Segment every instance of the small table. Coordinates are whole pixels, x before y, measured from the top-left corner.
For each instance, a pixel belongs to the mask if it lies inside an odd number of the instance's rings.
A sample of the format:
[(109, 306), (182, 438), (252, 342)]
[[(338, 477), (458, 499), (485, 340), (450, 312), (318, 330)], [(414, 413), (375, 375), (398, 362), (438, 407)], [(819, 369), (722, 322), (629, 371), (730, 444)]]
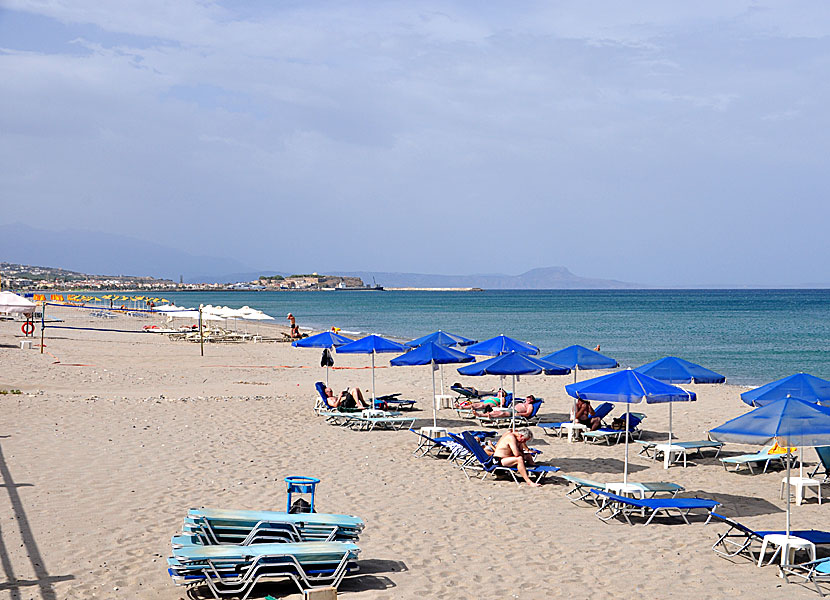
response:
[[(447, 436), (447, 429), (443, 427), (424, 426), (419, 429), (421, 434), (430, 438), (435, 438)], [(434, 441), (419, 437), (419, 444), (415, 451), (416, 454), (419, 451), (423, 451), (423, 454), (427, 454), (432, 448), (438, 446)]]
[(587, 426), (580, 423), (568, 422), (561, 424), (560, 429), (567, 430), (568, 434), (568, 442), (571, 443), (577, 440), (581, 437), (581, 432), (587, 430)]
[(453, 408), (454, 395), (440, 394), (436, 394), (434, 397), (435, 406), (437, 410), (444, 408)]
[(810, 560), (816, 560), (816, 552), (815, 545), (809, 541), (795, 536), (783, 534), (768, 534), (764, 536), (758, 562), (758, 567), (762, 566), (768, 543), (777, 547), (768, 564), (773, 562), (780, 552), (780, 560), (782, 565), (789, 564), (793, 564), (793, 558), (796, 551), (805, 550), (810, 553)]
[[(818, 503), (821, 504), (822, 502), (821, 486), (822, 482), (820, 480), (807, 477), (791, 477), (789, 480), (791, 486), (795, 487), (795, 496), (796, 504), (798, 505), (802, 504), (805, 488), (815, 487), (818, 495)], [(787, 479), (786, 477), (782, 479), (781, 489), (779, 497), (784, 498), (785, 490), (787, 483)]]
[(656, 444), (654, 447), (655, 456), (662, 451), (663, 455), (664, 469), (668, 469), (669, 467), (675, 460), (674, 454), (677, 454), (677, 460), (682, 456), (683, 462), (683, 466), (687, 467), (686, 453), (686, 449), (685, 447), (668, 443), (664, 443), (662, 444)]
[(645, 490), (643, 486), (635, 483), (630, 483), (614, 482), (606, 484), (606, 490), (612, 493), (622, 496), (629, 496), (641, 499), (645, 498)]

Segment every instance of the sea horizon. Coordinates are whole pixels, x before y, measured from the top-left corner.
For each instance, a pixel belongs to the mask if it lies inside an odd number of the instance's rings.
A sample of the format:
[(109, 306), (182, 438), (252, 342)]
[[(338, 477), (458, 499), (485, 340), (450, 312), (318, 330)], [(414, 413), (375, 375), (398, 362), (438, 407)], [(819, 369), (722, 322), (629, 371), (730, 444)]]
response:
[(776, 289), (708, 289), (538, 290), (486, 290), (478, 292), (436, 291), (365, 291), (304, 294), (266, 291), (166, 292), (164, 298), (189, 306), (201, 304), (250, 306), (275, 317), (275, 323), (284, 323), (287, 312), (294, 314), (300, 327), (322, 331), (335, 327), (354, 335), (374, 333), (404, 341), (440, 329), (481, 340), (503, 333), (539, 346), (542, 356), (572, 344), (601, 348), (602, 352), (618, 360), (622, 367), (634, 367), (667, 355), (680, 356), (726, 375), (728, 383), (755, 386), (799, 371), (830, 379), (830, 290), (821, 288)]

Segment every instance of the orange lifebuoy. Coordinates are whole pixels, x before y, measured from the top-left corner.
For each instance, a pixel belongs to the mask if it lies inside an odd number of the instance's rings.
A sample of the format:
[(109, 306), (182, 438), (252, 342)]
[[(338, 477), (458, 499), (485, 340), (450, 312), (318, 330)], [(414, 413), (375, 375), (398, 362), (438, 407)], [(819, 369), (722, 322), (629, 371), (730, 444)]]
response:
[(32, 321), (26, 321), (21, 327), (22, 332), (26, 335), (31, 335), (34, 331), (34, 325)]

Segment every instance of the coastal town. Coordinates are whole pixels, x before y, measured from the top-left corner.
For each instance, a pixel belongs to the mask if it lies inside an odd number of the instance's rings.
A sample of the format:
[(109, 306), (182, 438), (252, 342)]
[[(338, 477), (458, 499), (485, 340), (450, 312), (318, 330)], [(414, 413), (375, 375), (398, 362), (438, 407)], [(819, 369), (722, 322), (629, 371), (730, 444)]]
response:
[(287, 275), (263, 275), (254, 280), (228, 283), (209, 282), (199, 283), (187, 283), (145, 276), (111, 275), (92, 275), (54, 267), (34, 266), (12, 263), (0, 262), (0, 287), (5, 289), (24, 290), (84, 290), (89, 291), (106, 290), (175, 291), (233, 291), (237, 290), (252, 291), (332, 290), (383, 289), (378, 286), (372, 287), (366, 286), (359, 277), (350, 277), (321, 275), (316, 273)]

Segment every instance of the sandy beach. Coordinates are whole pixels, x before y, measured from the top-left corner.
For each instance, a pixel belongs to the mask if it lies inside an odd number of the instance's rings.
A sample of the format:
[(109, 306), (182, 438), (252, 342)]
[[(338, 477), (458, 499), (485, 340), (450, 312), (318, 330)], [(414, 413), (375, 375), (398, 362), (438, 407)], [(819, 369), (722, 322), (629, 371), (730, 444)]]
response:
[[(189, 506), (284, 510), (286, 475), (319, 476), (318, 511), (357, 514), (368, 524), (360, 541), (361, 575), (344, 580), (340, 594), (358, 600), (389, 598), (691, 598), (817, 598), (814, 591), (779, 580), (775, 566), (759, 568), (744, 559), (724, 560), (710, 550), (721, 525), (704, 526), (700, 515), (688, 526), (677, 520), (632, 526), (616, 521), (602, 523), (588, 506), (577, 506), (565, 499), (566, 482), (556, 477), (537, 490), (502, 480), (469, 480), (447, 461), (412, 457), (417, 440), (409, 431), (358, 432), (331, 426), (313, 414), (314, 382), (323, 379), (319, 350), (294, 349), (287, 343), (207, 344), (202, 358), (197, 344), (157, 335), (49, 329), (45, 351), (19, 349), (20, 322), (0, 322), (1, 390), (21, 390), (0, 396), (0, 468), (4, 490), (0, 492), (0, 599), (155, 598), (174, 600), (187, 596), (167, 575), (165, 560)], [(690, 467), (664, 470), (662, 463), (639, 455), (632, 446), (630, 476), (633, 481), (671, 481), (685, 486), (686, 494), (722, 501), (721, 512), (757, 529), (784, 529), (786, 503), (778, 497), (783, 471), (754, 475), (726, 472), (718, 459), (692, 457)], [(605, 481), (622, 480), (624, 445), (571, 444), (533, 429), (544, 459), (565, 473)], [(680, 440), (705, 440), (707, 430), (747, 410), (738, 395), (745, 389), (729, 385), (689, 385), (699, 402), (674, 405), (673, 430)], [(378, 394), (397, 392), (419, 401), (418, 425), (431, 424), (429, 367), (389, 367), (387, 354), (376, 373)], [(545, 398), (542, 414), (554, 421), (566, 419), (571, 401), (563, 389), (573, 376), (521, 378), (517, 392)], [(364, 355), (336, 355), (331, 387), (370, 386), (369, 359)], [(827, 510), (810, 494), (804, 504), (792, 507), (793, 529), (826, 529)], [(669, 408), (661, 404), (635, 407), (646, 414), (644, 439), (666, 440)], [(257, 587), (254, 597), (302, 598), (292, 584)], [(497, 377), (463, 378), (447, 367), (446, 384), (457, 381), (483, 388), (496, 386)], [(121, 317), (105, 322), (105, 327), (136, 329), (162, 319)], [(444, 409), (438, 423), (456, 431), (478, 425)], [(757, 447), (726, 445), (723, 456), (755, 451)], [(75, 311), (49, 308), (52, 315), (80, 320)], [(805, 451), (809, 466), (817, 461), (813, 449)]]

